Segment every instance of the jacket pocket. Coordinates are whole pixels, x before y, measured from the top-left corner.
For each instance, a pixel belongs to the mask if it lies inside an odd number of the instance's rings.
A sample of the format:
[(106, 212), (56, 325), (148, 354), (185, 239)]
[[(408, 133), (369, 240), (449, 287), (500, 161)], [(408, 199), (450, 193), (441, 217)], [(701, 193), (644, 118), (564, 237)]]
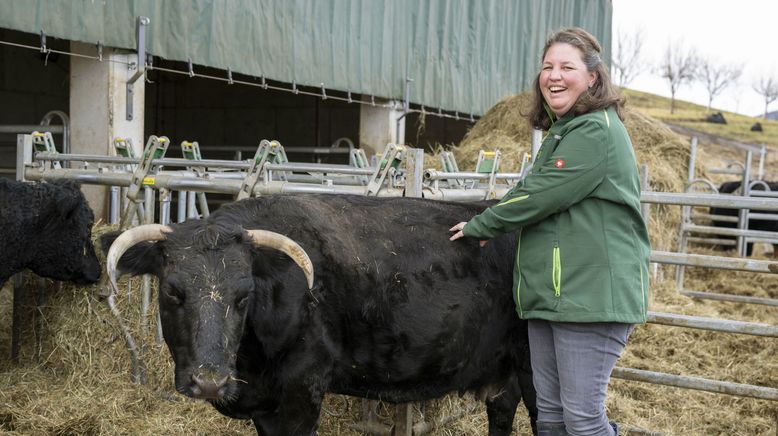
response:
[(554, 241), (552, 253), (552, 284), (554, 289), (555, 297), (560, 297), (561, 293), (561, 258), (559, 245), (559, 241)]

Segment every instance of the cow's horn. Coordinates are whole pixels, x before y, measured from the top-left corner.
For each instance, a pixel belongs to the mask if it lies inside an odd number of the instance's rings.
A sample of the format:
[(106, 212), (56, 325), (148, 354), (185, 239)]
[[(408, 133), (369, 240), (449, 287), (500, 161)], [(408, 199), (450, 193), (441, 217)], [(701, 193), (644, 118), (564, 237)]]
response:
[(261, 246), (276, 249), (288, 255), (303, 270), (310, 290), (313, 286), (314, 274), (313, 265), (308, 255), (301, 246), (291, 239), (278, 233), (264, 230), (246, 230), (255, 246)]
[(108, 252), (106, 260), (106, 268), (114, 294), (118, 294), (117, 275), (117, 265), (119, 260), (128, 249), (140, 242), (147, 241), (157, 241), (166, 239), (166, 233), (173, 230), (168, 226), (157, 224), (148, 224), (132, 228), (122, 233), (112, 244)]

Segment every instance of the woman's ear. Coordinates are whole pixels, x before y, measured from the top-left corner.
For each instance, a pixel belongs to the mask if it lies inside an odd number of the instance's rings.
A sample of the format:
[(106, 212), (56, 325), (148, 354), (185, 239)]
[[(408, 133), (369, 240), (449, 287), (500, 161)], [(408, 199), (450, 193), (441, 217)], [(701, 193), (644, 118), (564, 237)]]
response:
[(591, 88), (596, 82), (598, 78), (598, 73), (595, 71), (591, 71), (593, 72), (589, 72), (589, 78), (588, 87)]

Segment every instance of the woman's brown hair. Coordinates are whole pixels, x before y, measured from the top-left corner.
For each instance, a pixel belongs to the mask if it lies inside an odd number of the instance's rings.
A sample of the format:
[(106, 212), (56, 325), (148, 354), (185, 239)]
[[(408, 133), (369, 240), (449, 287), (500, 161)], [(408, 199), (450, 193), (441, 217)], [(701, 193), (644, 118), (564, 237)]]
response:
[[(582, 93), (571, 109), (575, 116), (614, 106), (620, 118), (623, 119), (622, 108), (625, 100), (620, 94), (618, 90), (611, 82), (608, 70), (600, 56), (602, 50), (601, 46), (595, 37), (583, 29), (574, 27), (560, 30), (550, 35), (546, 42), (541, 59), (542, 63), (549, 48), (556, 43), (567, 43), (579, 49), (582, 54), (582, 59), (589, 72), (595, 72), (597, 77), (595, 83), (586, 92)], [(540, 72), (534, 79), (532, 105), (527, 116), (532, 127), (547, 131), (553, 122), (540, 89), (539, 80)]]

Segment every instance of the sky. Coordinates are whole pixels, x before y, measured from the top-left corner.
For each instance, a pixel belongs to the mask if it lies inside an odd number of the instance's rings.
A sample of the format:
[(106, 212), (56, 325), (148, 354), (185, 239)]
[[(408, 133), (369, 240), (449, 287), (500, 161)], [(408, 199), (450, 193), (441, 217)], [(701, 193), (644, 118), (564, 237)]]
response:
[[(764, 100), (753, 88), (753, 84), (763, 75), (768, 74), (778, 81), (778, 30), (778, 0), (613, 0), (613, 32), (612, 51), (616, 46), (615, 39), (618, 31), (630, 35), (642, 28), (643, 40), (642, 58), (646, 64), (645, 70), (626, 86), (629, 88), (669, 97), (670, 89), (666, 79), (662, 79), (656, 70), (670, 42), (683, 41), (684, 46), (693, 48), (702, 56), (710, 58), (716, 63), (733, 64), (742, 67), (742, 74), (737, 83), (724, 90), (713, 102), (713, 108), (755, 116), (764, 113)], [(675, 98), (707, 106), (708, 98), (707, 91), (700, 83), (683, 85), (678, 91)], [(778, 100), (768, 106), (769, 111), (778, 110)]]

